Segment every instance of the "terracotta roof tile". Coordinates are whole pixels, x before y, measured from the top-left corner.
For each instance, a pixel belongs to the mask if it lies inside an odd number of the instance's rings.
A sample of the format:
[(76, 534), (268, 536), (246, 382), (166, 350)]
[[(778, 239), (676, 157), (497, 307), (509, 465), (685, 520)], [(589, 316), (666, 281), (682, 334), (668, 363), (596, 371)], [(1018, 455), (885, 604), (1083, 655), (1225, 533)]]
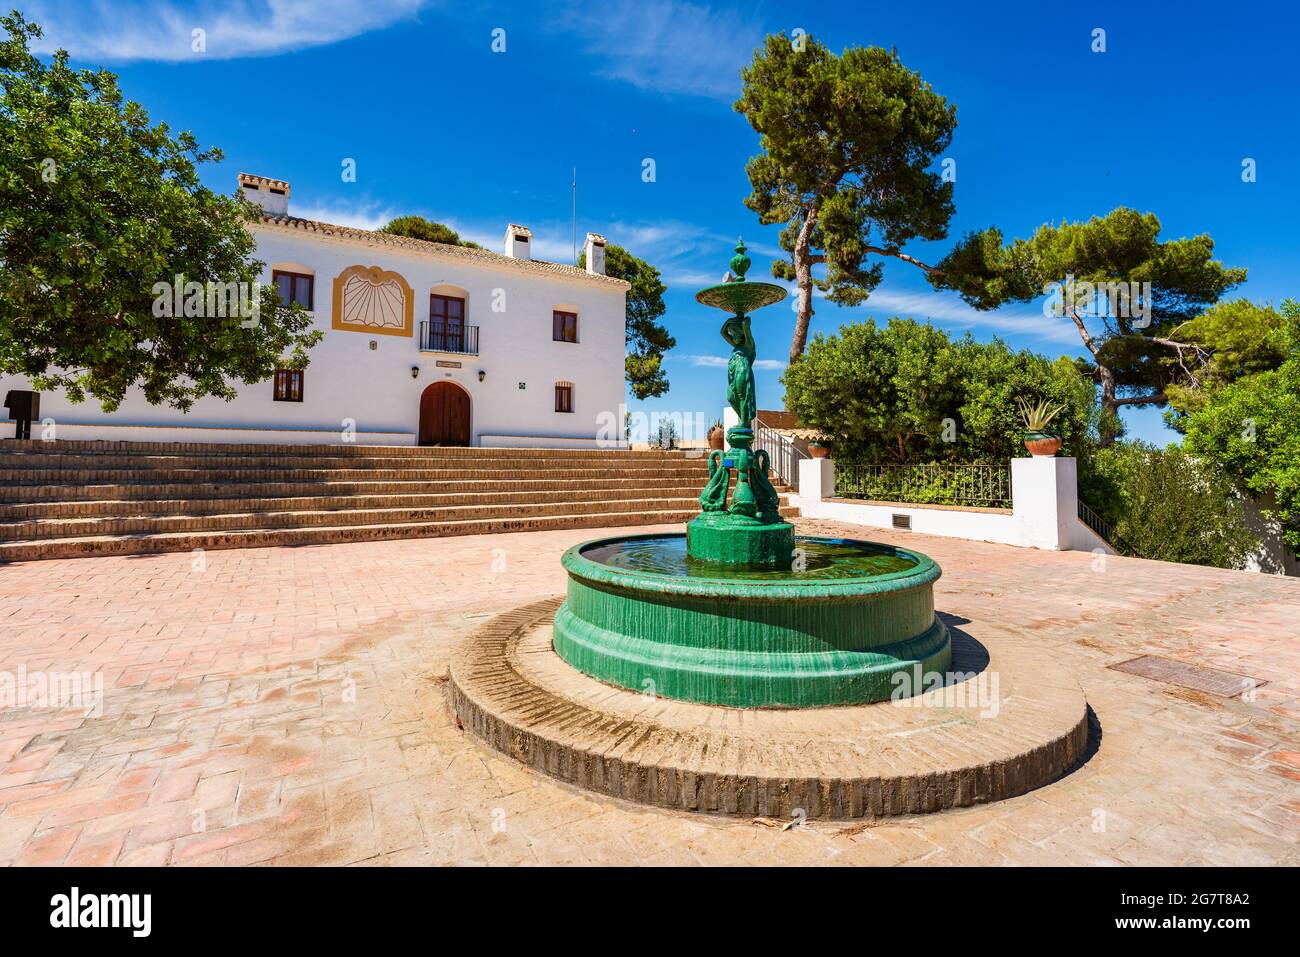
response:
[(237, 178), (239, 185), (250, 184), (283, 190), (287, 195), (290, 191), (290, 184), (286, 181), (274, 179), (254, 174), (240, 172)]
[(630, 289), (630, 284), (618, 278), (591, 274), (584, 269), (574, 266), (538, 260), (522, 260), (487, 250), (439, 243), (296, 217), (262, 212), (261, 223), (268, 226), (298, 230), (319, 235), (357, 240), (391, 246), (413, 252), (433, 255), (439, 258), (461, 259), (491, 265), (550, 275), (559, 278), (571, 279), (615, 285)]

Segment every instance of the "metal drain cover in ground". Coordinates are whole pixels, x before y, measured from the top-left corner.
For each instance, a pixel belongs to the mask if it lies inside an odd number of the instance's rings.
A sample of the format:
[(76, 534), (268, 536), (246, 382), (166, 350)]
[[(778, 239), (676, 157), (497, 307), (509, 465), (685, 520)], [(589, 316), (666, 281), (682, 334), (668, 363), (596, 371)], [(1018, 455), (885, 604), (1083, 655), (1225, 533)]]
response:
[(1081, 760), (1088, 740), (1087, 704), (1077, 683), (1043, 648), (1010, 636), (981, 643), (954, 631), (952, 671), (976, 673), (974, 677), (903, 701), (801, 710), (741, 710), (655, 698), (604, 684), (566, 665), (551, 647), (551, 621), (562, 600), (557, 597), (503, 613), (472, 633), (453, 656), (449, 686), (451, 704), (466, 729), (497, 750), (551, 777), (601, 794), (664, 808), (744, 816), (858, 818), (930, 812), (1012, 797), (1056, 780)]

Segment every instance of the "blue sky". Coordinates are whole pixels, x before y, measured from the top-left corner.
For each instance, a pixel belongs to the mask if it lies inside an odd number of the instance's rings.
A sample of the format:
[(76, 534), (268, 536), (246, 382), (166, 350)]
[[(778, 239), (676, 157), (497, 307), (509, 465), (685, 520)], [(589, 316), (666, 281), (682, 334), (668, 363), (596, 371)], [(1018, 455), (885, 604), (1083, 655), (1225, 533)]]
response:
[[(718, 317), (693, 301), (693, 291), (723, 274), (737, 234), (746, 237), (760, 279), (776, 252), (776, 227), (762, 228), (741, 202), (749, 191), (743, 164), (757, 149), (757, 136), (732, 108), (740, 69), (764, 34), (801, 28), (837, 50), (849, 45), (890, 45), (957, 107), (959, 126), (947, 155), (957, 161), (956, 207), (949, 240), (908, 249), (933, 262), (966, 230), (996, 224), (1008, 235), (1025, 235), (1044, 222), (1088, 217), (1124, 204), (1158, 214), (1168, 237), (1210, 232), (1223, 262), (1249, 268), (1249, 281), (1236, 292), (1264, 302), (1300, 295), (1300, 131), (1294, 47), (1300, 16), (1290, 4), (1162, 3), (846, 3), (699, 4), (659, 0), (543, 4), (443, 3), (414, 0), (249, 0), (221, 3), (133, 0), (21, 3), (26, 15), (47, 27), (46, 46), (66, 46), (80, 62), (107, 65), (152, 115), (225, 150), (225, 161), (205, 169), (208, 185), (229, 192), (240, 169), (292, 181), (295, 214), (375, 228), (399, 213), (423, 213), (497, 250), (507, 221), (529, 225), (539, 258), (570, 259), (570, 170), (579, 168), (578, 232), (598, 231), (658, 266), (669, 283), (667, 324), (679, 343), (667, 360), (672, 392), (635, 408), (719, 414), (724, 392)], [(1069, 320), (1048, 320), (1034, 303), (981, 314), (928, 286), (914, 266), (890, 262), (884, 283), (866, 304), (849, 310), (819, 301), (812, 330), (833, 332), (843, 322), (903, 314), (1052, 355), (1082, 353)], [(757, 316), (759, 406), (776, 409), (794, 313), (780, 304)], [(1154, 410), (1125, 413), (1131, 435), (1164, 443), (1172, 437)], [(1091, 52), (1092, 30), (1106, 30), (1106, 53)], [(1242, 160), (1256, 160), (1257, 182), (1242, 183)], [(339, 176), (345, 158), (356, 160), (356, 183)], [(206, 31), (206, 52), (191, 51), (195, 28)], [(642, 181), (643, 159), (655, 160), (656, 182)], [(491, 51), (495, 29), (505, 29), (505, 53)]]

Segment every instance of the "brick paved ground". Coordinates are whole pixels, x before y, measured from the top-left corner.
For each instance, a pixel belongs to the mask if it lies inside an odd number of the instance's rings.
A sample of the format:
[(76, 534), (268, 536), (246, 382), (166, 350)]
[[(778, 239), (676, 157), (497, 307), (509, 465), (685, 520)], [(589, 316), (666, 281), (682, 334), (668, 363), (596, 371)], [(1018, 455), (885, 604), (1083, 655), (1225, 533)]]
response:
[[(441, 680), (457, 638), (496, 610), (563, 591), (559, 552), (596, 532), (577, 530), (460, 538), (210, 552), (204, 568), (188, 554), (80, 559), (0, 566), (0, 672), (101, 671), (107, 686), (102, 717), (22, 705), (0, 709), (0, 864), (871, 863), (1229, 864), (1300, 863), (1300, 581), (1117, 558), (1045, 552), (873, 530), (871, 537), (912, 545), (936, 557), (946, 573), (935, 589), (937, 606), (976, 639), (1006, 629), (1050, 644), (1074, 670), (1101, 722), (1101, 748), (1086, 766), (1052, 786), (1000, 804), (870, 825), (815, 824), (794, 828), (655, 811), (589, 796), (515, 766), (458, 730), (446, 711)], [(1268, 681), (1250, 700), (1225, 699), (1105, 668), (1142, 653), (1210, 666)], [(802, 520), (802, 532), (852, 535), (861, 529)]]

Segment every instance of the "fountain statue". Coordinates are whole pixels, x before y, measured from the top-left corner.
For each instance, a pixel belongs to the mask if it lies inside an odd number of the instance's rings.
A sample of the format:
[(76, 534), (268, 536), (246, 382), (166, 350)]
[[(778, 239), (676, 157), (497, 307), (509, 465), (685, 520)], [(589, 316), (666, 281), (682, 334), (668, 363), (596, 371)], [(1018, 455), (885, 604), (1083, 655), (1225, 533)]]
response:
[[(774, 284), (746, 282), (745, 276), (750, 264), (742, 241), (737, 245), (727, 280), (698, 292), (696, 299), (703, 304), (726, 309), (732, 313), (723, 324), (720, 335), (734, 348), (728, 362), (728, 401), (741, 424), (727, 431), (728, 453), (716, 450), (709, 455), (710, 479), (700, 497), (703, 513), (688, 525), (688, 555), (697, 561), (749, 566), (790, 567), (794, 548), (793, 526), (779, 515), (779, 497), (769, 479), (770, 459), (766, 450), (751, 451), (756, 403), (753, 369), (756, 350), (748, 311), (785, 299), (786, 289)], [(727, 500), (732, 468), (737, 476), (729, 507)]]
[(940, 574), (939, 566), (921, 553), (864, 541), (795, 536), (793, 525), (782, 516), (779, 494), (771, 482), (769, 453), (753, 449), (756, 404), (753, 368), (756, 352), (750, 313), (787, 297), (784, 286), (745, 280), (750, 263), (743, 242), (737, 245), (726, 280), (697, 293), (697, 302), (729, 313), (720, 334), (733, 348), (727, 367), (727, 398), (740, 423), (727, 431), (727, 449), (709, 453), (707, 482), (700, 496), (701, 514), (687, 524), (686, 534), (639, 535), (597, 540), (571, 548), (561, 559), (569, 577), (568, 597), (554, 617), (554, 651), (576, 669), (607, 683), (668, 698), (735, 707), (807, 707), (865, 703), (885, 699), (916, 673), (946, 672), (951, 662), (951, 642), (945, 626), (933, 613), (933, 584)]

